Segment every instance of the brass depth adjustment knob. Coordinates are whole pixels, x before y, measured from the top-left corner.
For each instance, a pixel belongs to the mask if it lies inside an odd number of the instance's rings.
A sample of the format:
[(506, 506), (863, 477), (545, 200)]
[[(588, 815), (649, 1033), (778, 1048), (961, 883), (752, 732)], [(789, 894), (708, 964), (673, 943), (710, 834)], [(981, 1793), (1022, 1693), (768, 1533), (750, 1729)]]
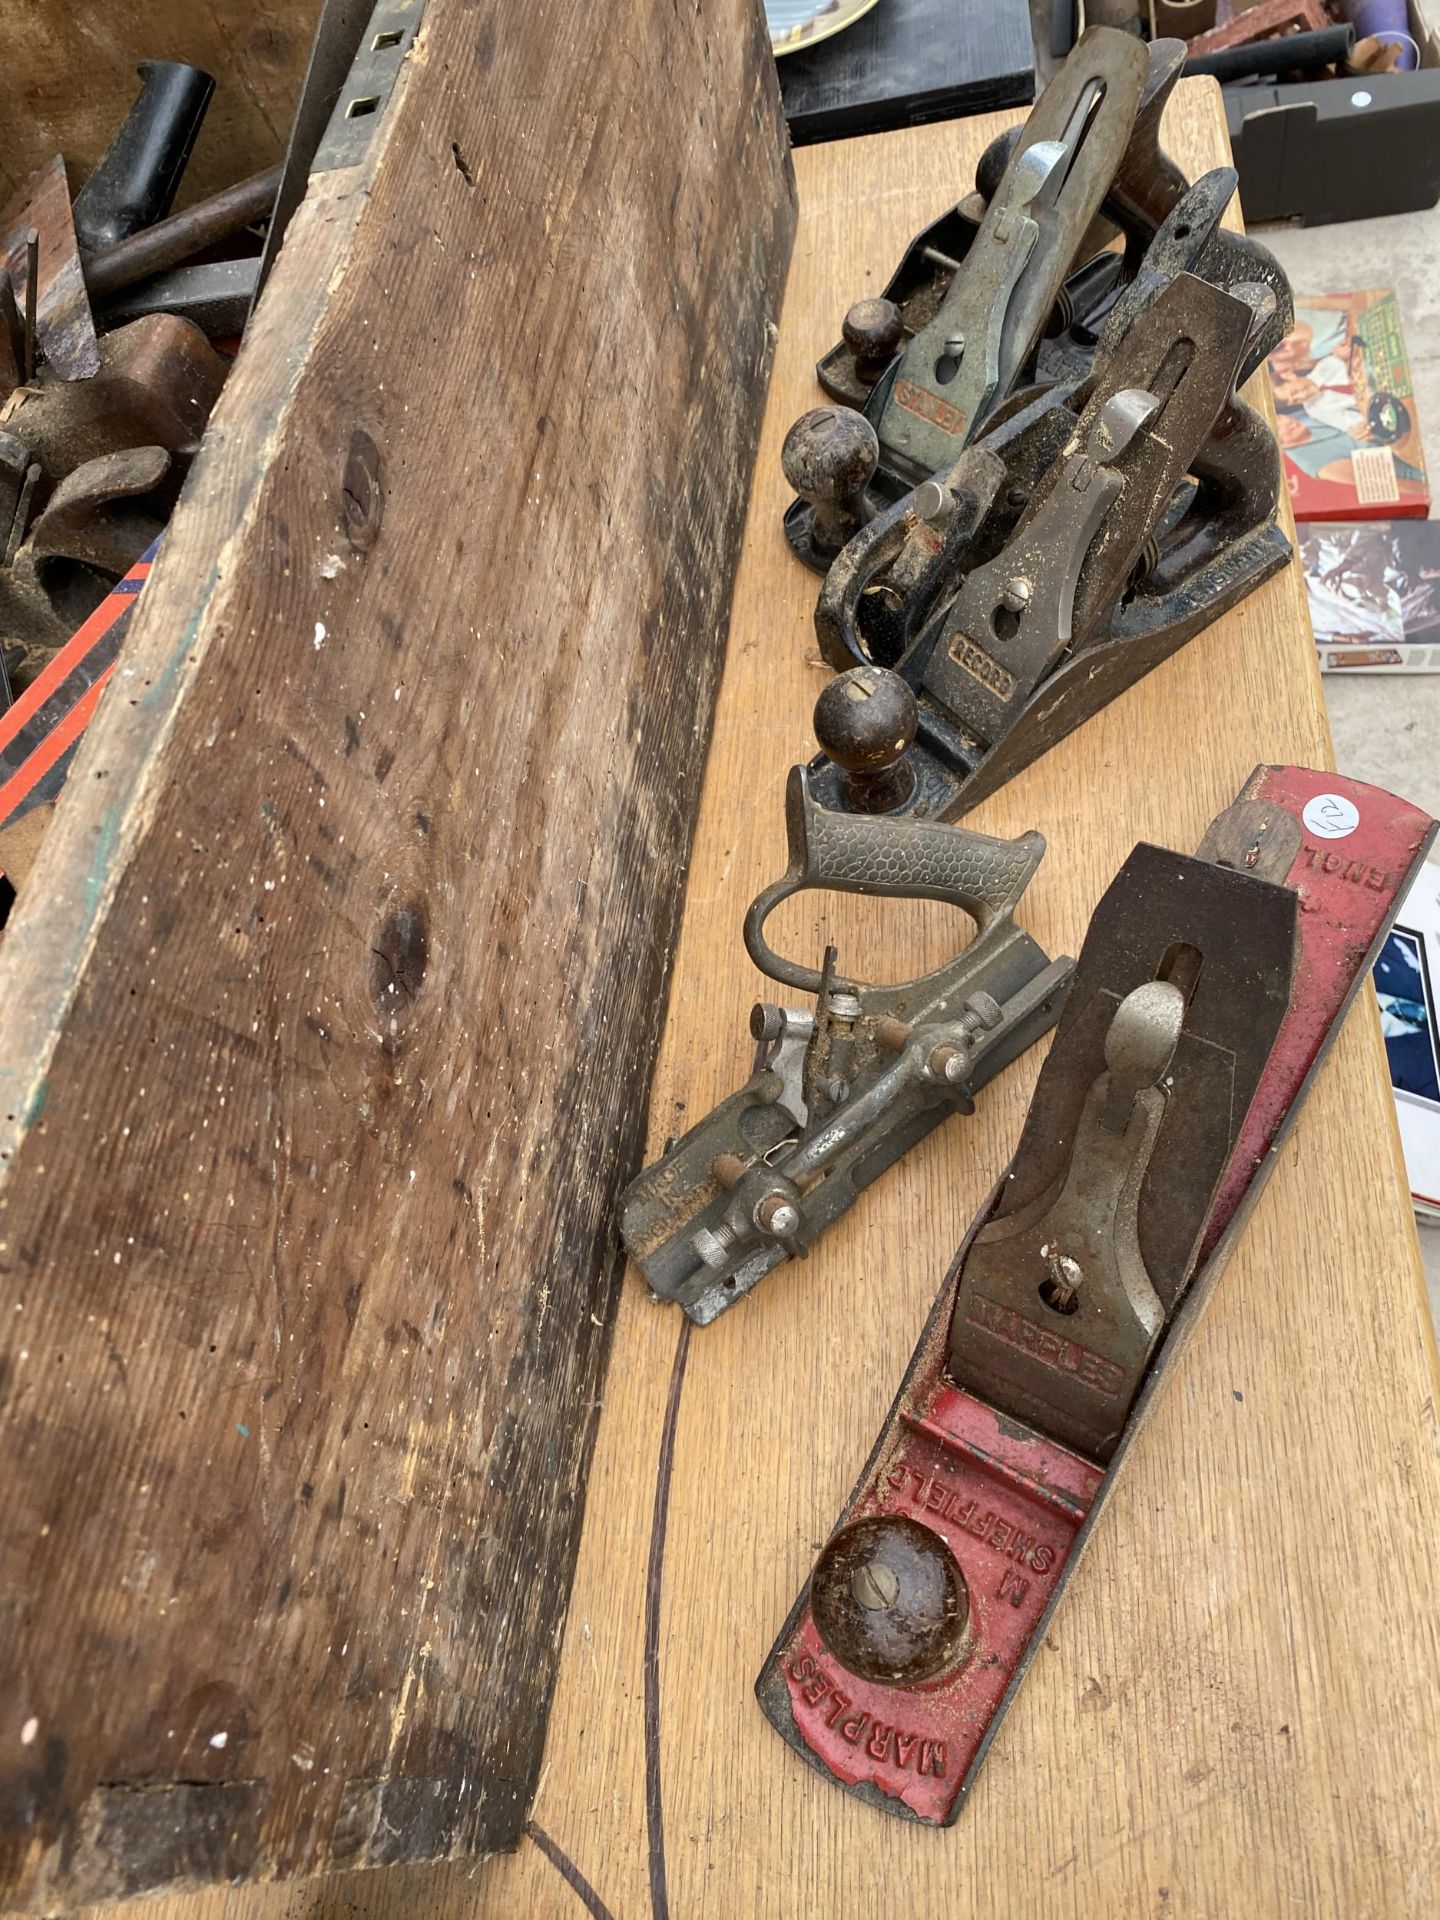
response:
[(878, 463), (879, 447), (874, 429), (859, 413), (841, 406), (825, 406), (806, 413), (791, 426), (782, 449), (782, 466), (788, 483), (813, 509), (813, 540), (817, 551), (836, 554), (864, 522), (863, 496)]
[(854, 357), (857, 376), (862, 383), (871, 384), (882, 374), (897, 351), (904, 333), (904, 325), (900, 307), (888, 298), (878, 297), (858, 301), (847, 311), (842, 326), (842, 338)]
[(854, 812), (887, 813), (905, 804), (914, 792), (915, 774), (907, 756), (918, 726), (918, 708), (913, 691), (897, 673), (875, 666), (859, 666), (835, 677), (818, 698), (814, 713), (814, 730), (821, 749), (845, 774), (845, 798)]

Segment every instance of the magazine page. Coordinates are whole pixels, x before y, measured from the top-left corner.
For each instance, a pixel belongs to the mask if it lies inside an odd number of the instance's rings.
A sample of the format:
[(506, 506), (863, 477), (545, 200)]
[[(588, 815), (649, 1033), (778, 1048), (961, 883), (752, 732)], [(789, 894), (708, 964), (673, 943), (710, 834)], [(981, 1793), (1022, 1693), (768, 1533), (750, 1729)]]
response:
[(1440, 864), (1425, 863), (1410, 886), (1373, 972), (1411, 1193), (1418, 1212), (1440, 1215), (1440, 1056), (1437, 1052), (1437, 1016), (1433, 985), (1440, 976)]

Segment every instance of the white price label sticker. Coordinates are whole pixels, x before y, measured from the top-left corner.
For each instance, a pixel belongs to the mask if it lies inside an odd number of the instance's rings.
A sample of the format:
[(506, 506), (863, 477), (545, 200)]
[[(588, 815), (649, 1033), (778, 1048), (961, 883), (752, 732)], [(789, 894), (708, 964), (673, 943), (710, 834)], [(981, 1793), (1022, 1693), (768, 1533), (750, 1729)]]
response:
[(1317, 837), (1332, 840), (1346, 837), (1355, 831), (1360, 819), (1359, 811), (1349, 799), (1338, 794), (1322, 793), (1307, 801), (1302, 813), (1303, 825)]

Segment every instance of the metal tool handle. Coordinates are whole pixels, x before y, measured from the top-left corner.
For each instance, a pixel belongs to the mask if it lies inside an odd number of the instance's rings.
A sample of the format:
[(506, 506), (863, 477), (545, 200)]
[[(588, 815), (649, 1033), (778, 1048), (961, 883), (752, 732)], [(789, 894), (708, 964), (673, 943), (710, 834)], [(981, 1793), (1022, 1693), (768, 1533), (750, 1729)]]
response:
[(141, 91), (103, 157), (75, 198), (73, 210), (76, 239), (83, 255), (110, 246), (161, 219), (171, 207), (214, 90), (213, 76), (182, 61), (140, 60)]
[(786, 875), (759, 894), (745, 916), (744, 939), (752, 960), (768, 976), (809, 993), (819, 992), (821, 974), (780, 957), (764, 942), (763, 927), (773, 909), (793, 894), (812, 888), (886, 897), (931, 899), (960, 908), (972, 917), (982, 935), (995, 921), (1012, 913), (1045, 851), (1044, 837), (1033, 829), (1010, 841), (931, 821), (835, 813), (820, 807), (811, 795), (807, 769), (794, 767), (787, 783), (786, 812), (790, 865)]
[[(282, 169), (277, 165), (99, 250), (84, 261), (85, 285), (94, 302), (177, 266), (216, 242), (227, 238), (269, 213), (281, 180)], [(259, 277), (252, 261), (217, 263), (226, 267), (242, 267)], [(232, 329), (237, 336), (243, 330), (243, 322)], [(205, 271), (215, 272), (214, 262)]]
[[(923, 490), (916, 487), (881, 512), (852, 536), (832, 563), (821, 588), (814, 617), (821, 656), (841, 673), (856, 665), (891, 664), (891, 658), (874, 663), (860, 630), (861, 611), (868, 588), (893, 567), (914, 531)], [(927, 508), (937, 534), (934, 555), (921, 578), (912, 578), (903, 599), (894, 659), (904, 658), (933, 604), (936, 590), (951, 577), (959, 556), (988, 515), (1008, 476), (1004, 460), (983, 445), (966, 448), (954, 463), (936, 473), (927, 487), (942, 509)]]

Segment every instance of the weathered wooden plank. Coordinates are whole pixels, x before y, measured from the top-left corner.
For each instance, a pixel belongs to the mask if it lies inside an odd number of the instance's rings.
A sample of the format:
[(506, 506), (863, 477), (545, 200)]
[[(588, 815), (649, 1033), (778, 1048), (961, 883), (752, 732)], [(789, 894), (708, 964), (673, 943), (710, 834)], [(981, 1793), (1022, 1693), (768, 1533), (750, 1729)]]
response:
[(7, 1499), (0, 1513), (0, 1888), (46, 1908), (167, 1884), (461, 1855), (514, 1843), (536, 1778), (619, 1274), (612, 1203), (638, 1152), (794, 206), (772, 69), (751, 0), (697, 7), (628, 0), (597, 21), (555, 0), (514, 12), (484, 0), (432, 0), (391, 109), (362, 165), (320, 177), (294, 223), (0, 957), (0, 1294)]

